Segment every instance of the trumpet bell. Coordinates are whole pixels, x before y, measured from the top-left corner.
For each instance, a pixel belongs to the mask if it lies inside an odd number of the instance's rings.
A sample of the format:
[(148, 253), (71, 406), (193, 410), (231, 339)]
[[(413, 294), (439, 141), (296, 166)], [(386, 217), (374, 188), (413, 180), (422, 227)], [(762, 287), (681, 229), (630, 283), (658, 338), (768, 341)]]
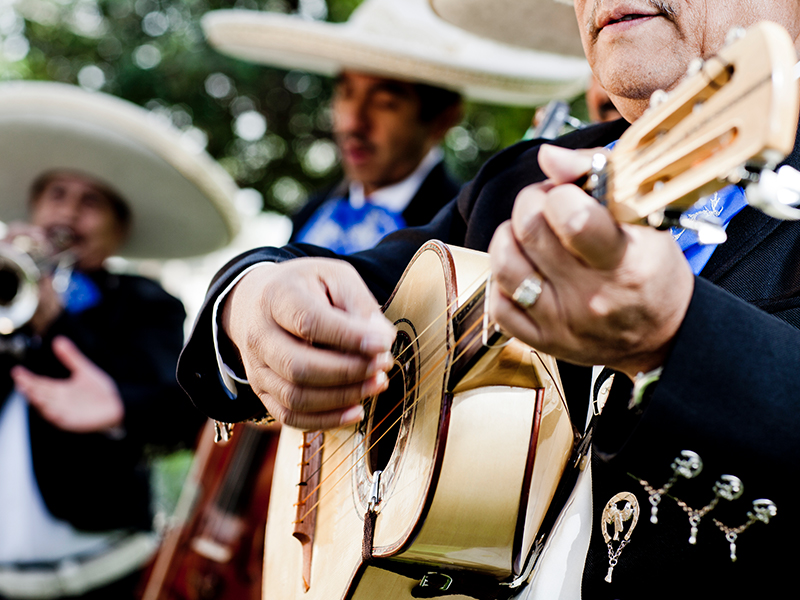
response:
[(29, 254), (21, 251), (9, 244), (0, 244), (0, 335), (9, 335), (30, 321), (38, 307), (39, 299), (38, 282), (40, 278), (40, 271), (35, 262)]

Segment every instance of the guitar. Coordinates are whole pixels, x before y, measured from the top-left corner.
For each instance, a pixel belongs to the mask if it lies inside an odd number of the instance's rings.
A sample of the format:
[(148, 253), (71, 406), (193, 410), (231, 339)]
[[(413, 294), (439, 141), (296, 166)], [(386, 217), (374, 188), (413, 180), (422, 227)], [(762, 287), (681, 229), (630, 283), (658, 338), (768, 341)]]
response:
[(210, 420), (199, 436), (191, 469), (183, 488), (175, 514), (151, 566), (143, 581), (142, 600), (259, 600), (262, 596), (263, 550), (265, 520), (270, 494), (275, 455), (279, 436), (279, 427), (265, 427), (248, 424), (237, 428), (237, 435), (223, 443), (215, 443), (214, 423)]
[[(304, 432), (284, 427), (279, 444), (266, 538), (264, 597), (269, 600), (405, 600), (414, 597), (505, 598), (530, 575), (547, 534), (551, 502), (579, 455), (555, 360), (514, 339), (504, 339), (487, 320), (483, 306), (489, 283), (487, 255), (433, 241), (422, 247), (411, 261), (384, 310), (398, 330), (388, 392), (365, 401), (365, 418), (361, 424), (323, 432)], [(791, 39), (781, 27), (763, 22), (703, 64), (629, 128), (608, 156), (606, 168), (592, 176), (594, 192), (620, 222), (656, 224), (687, 209), (700, 197), (765, 168), (772, 168), (792, 149), (798, 110), (798, 86), (791, 72), (797, 57)]]

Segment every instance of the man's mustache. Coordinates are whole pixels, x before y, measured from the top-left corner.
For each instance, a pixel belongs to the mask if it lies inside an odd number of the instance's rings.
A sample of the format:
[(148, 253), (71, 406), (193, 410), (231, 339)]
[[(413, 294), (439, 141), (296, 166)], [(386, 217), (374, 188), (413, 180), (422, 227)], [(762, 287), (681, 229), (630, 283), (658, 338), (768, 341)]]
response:
[(353, 144), (364, 147), (369, 150), (373, 150), (373, 144), (367, 137), (358, 133), (334, 133), (334, 138), (339, 148)]
[[(657, 11), (661, 15), (669, 20), (674, 21), (677, 15), (677, 11), (669, 2), (662, 0), (639, 0), (638, 5), (642, 6), (646, 5), (651, 7)], [(600, 30), (597, 24), (597, 15), (606, 0), (594, 0), (592, 10), (585, 26), (588, 33), (589, 33), (590, 39), (595, 40), (599, 34)]]

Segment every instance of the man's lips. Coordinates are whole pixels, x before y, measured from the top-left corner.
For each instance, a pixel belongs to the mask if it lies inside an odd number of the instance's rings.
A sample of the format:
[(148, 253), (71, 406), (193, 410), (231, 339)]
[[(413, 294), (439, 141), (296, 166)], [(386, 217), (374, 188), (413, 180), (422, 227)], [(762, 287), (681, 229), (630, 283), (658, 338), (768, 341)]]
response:
[(374, 150), (371, 145), (357, 142), (345, 142), (340, 144), (341, 152), (344, 157), (351, 162), (357, 163), (365, 160), (372, 156)]
[(634, 15), (627, 15), (619, 19), (612, 19), (602, 27), (613, 24), (622, 22), (631, 21), (644, 18), (650, 17), (655, 15), (632, 14)]
[(656, 17), (662, 15), (659, 11), (653, 7), (646, 8), (629, 6), (619, 6), (610, 10), (602, 11), (597, 15), (595, 22), (595, 31), (599, 32), (606, 27), (612, 25)]

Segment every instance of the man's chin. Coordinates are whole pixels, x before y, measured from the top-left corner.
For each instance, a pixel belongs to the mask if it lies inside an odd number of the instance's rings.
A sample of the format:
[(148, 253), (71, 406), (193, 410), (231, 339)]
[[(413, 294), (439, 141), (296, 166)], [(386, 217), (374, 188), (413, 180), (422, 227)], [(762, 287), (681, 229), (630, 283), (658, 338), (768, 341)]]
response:
[(367, 161), (362, 161), (355, 164), (351, 162), (343, 164), (343, 169), (346, 177), (351, 181), (357, 181), (367, 186), (377, 180), (374, 167)]

